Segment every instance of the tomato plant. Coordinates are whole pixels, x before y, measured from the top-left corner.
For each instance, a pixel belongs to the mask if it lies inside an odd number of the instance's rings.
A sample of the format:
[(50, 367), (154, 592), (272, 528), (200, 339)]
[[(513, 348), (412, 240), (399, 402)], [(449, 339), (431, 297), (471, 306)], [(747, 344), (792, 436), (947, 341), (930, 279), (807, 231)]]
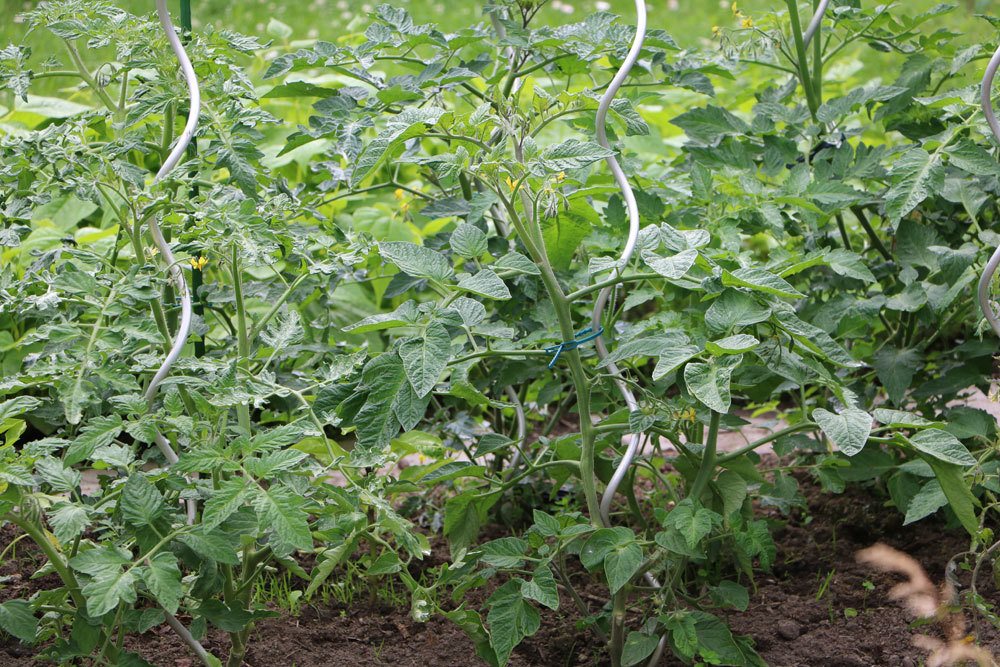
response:
[[(970, 554), (986, 557), (998, 486), (994, 419), (953, 399), (973, 387), (989, 394), (996, 341), (983, 334), (974, 285), (994, 245), (998, 167), (970, 68), (989, 53), (934, 25), (947, 7), (911, 16), (898, 6), (864, 7), (850, 0), (819, 3), (813, 21), (791, 0), (767, 16), (747, 17), (733, 4), (734, 28), (717, 29), (712, 49), (684, 50), (661, 30), (604, 12), (556, 27), (536, 23), (540, 1), (491, 2), (482, 22), (449, 33), (386, 4), (373, 9), (369, 26), (333, 41), (292, 42), (279, 23), (276, 46), (217, 27), (181, 34), (201, 91), (199, 108), (156, 20), (91, 0), (59, 0), (27, 13), (28, 24), (61, 40), (66, 62), (37, 62), (26, 46), (3, 49), (0, 72), (12, 99), (1, 142), (0, 429), (0, 512), (41, 548), (60, 586), (0, 605), (0, 627), (62, 662), (143, 663), (124, 648), (123, 636), (167, 623), (205, 664), (242, 665), (255, 621), (275, 613), (251, 594), (274, 568), (300, 578), (307, 601), (351, 565), (373, 582), (393, 577), (410, 591), (414, 619), (444, 615), (467, 632), (485, 662), (502, 666), (549, 612), (571, 603), (616, 665), (655, 664), (667, 649), (688, 663), (763, 665), (749, 638), (731, 634), (716, 610), (747, 607), (753, 578), (775, 561), (775, 545), (756, 507), (801, 508), (798, 479), (811, 473), (829, 493), (877, 479), (908, 524), (941, 511), (970, 536)], [(837, 65), (861, 51), (894, 52), (900, 73), (889, 83), (844, 75)], [(771, 414), (780, 427), (737, 448), (719, 448), (720, 434), (739, 430), (757, 413)], [(436, 533), (447, 541), (451, 562), (416, 575)], [(72, 99), (28, 96), (47, 77), (74, 82)], [(229, 635), (228, 652), (214, 656), (201, 643), (212, 627)], [(605, 588), (597, 608), (576, 589), (580, 572)], [(179, 158), (188, 116), (198, 121), (191, 149)], [(768, 470), (757, 452), (767, 445), (784, 463)], [(504, 537), (482, 539), (488, 525), (504, 526)], [(479, 587), (485, 602), (475, 609), (467, 596)]]

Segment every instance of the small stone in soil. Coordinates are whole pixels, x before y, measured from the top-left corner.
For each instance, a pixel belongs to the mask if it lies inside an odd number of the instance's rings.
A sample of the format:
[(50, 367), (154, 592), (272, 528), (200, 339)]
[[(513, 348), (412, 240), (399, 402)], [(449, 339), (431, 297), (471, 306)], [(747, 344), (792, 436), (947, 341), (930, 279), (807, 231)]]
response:
[(782, 620), (777, 623), (777, 632), (778, 636), (785, 640), (790, 641), (798, 638), (801, 633), (801, 629), (799, 625), (793, 621), (789, 620)]

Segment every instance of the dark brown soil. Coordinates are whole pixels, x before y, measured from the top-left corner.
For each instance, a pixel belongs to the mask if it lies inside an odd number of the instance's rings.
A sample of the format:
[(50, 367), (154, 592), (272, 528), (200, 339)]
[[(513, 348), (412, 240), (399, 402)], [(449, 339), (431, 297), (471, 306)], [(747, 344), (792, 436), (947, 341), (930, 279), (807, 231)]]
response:
[[(909, 627), (913, 619), (888, 597), (888, 590), (902, 579), (855, 563), (854, 552), (880, 541), (908, 553), (921, 563), (935, 583), (943, 581), (948, 560), (969, 548), (965, 533), (947, 529), (940, 521), (929, 520), (903, 527), (901, 516), (864, 489), (854, 488), (834, 497), (804, 484), (809, 509), (773, 533), (779, 552), (772, 573), (758, 577), (758, 588), (747, 611), (727, 616), (732, 632), (753, 636), (759, 653), (771, 667), (853, 667), (886, 666), (905, 667), (921, 665), (926, 653), (912, 647), (912, 636), (921, 633), (936, 635), (935, 627)], [(979, 644), (995, 652), (1000, 651), (1000, 633), (985, 621), (980, 623)], [(979, 592), (996, 605), (1000, 600), (989, 573), (980, 573)], [(969, 575), (959, 576), (960, 583), (967, 587)]]
[[(910, 644), (913, 634), (934, 632), (933, 628), (911, 628), (910, 617), (886, 596), (896, 577), (870, 571), (854, 562), (854, 552), (881, 540), (916, 557), (938, 582), (950, 557), (968, 547), (963, 535), (934, 520), (903, 527), (899, 516), (872, 493), (857, 488), (839, 496), (828, 496), (802, 479), (809, 506), (787, 520), (771, 510), (764, 511), (774, 521), (778, 555), (772, 572), (758, 575), (757, 589), (746, 612), (727, 614), (733, 632), (752, 636), (761, 655), (771, 667), (917, 667), (925, 655)], [(361, 602), (348, 607), (337, 604), (304, 607), (299, 616), (268, 619), (258, 624), (246, 662), (251, 667), (314, 667), (367, 665), (472, 667), (483, 664), (475, 658), (472, 642), (454, 625), (438, 617), (426, 623), (414, 623), (407, 608)], [(580, 618), (569, 599), (563, 599), (560, 613), (544, 612), (542, 630), (517, 648), (509, 664), (515, 667), (595, 666), (608, 664), (597, 640), (578, 624)], [(30, 575), (43, 561), (28, 541), (22, 541), (0, 566), (0, 601), (29, 595), (57, 583), (52, 575), (31, 581)], [(196, 663), (168, 629), (161, 628), (129, 640), (128, 647), (159, 667), (196, 667)], [(9, 638), (0, 638), (0, 665), (15, 667), (37, 665), (31, 648)], [(979, 643), (1000, 652), (1000, 633), (981, 621)], [(205, 644), (223, 654), (228, 642), (223, 633), (213, 633)], [(581, 573), (582, 592), (595, 611), (599, 608), (599, 586), (590, 593)], [(1000, 601), (987, 576), (980, 576), (987, 596), (994, 604)], [(8, 525), (0, 531), (0, 549), (17, 535)], [(447, 557), (445, 548), (438, 546), (430, 560), (432, 566)], [(661, 664), (674, 667), (682, 663), (666, 657)]]

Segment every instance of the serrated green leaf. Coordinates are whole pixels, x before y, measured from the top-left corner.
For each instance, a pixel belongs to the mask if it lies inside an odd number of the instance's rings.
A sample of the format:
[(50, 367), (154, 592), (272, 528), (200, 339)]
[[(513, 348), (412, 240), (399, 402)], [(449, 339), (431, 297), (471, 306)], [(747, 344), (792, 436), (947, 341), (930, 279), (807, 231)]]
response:
[(124, 486), (119, 504), (119, 508), (123, 516), (128, 523), (140, 527), (153, 525), (163, 514), (166, 508), (164, 498), (152, 483), (142, 474), (133, 473), (127, 480)]
[(135, 587), (135, 570), (123, 570), (119, 568), (114, 570), (104, 570), (81, 588), (86, 601), (87, 613), (94, 618), (98, 618), (109, 612), (115, 610), (120, 602), (131, 604), (135, 602), (137, 598)]
[(894, 223), (913, 210), (929, 196), (943, 187), (944, 181), (944, 171), (940, 156), (936, 154), (931, 154), (919, 147), (911, 147), (896, 160), (892, 169), (892, 182), (885, 196), (885, 209), (887, 217)]
[(542, 174), (569, 171), (585, 167), (593, 163), (614, 155), (614, 151), (605, 148), (594, 142), (582, 141), (575, 139), (570, 139), (547, 148), (543, 151), (539, 158), (528, 165), (534, 173)]
[(926, 483), (912, 499), (907, 507), (903, 525), (908, 525), (933, 514), (938, 510), (948, 504), (948, 500), (943, 491), (939, 482), (934, 479)]
[(522, 595), (528, 599), (534, 600), (553, 610), (558, 610), (559, 604), (558, 586), (549, 566), (544, 564), (536, 568), (531, 580), (524, 583), (522, 587)]
[(507, 537), (490, 541), (481, 547), (482, 555), (481, 560), (490, 565), (500, 568), (516, 568), (522, 565), (529, 551), (529, 546), (523, 539), (512, 537)]
[(160, 551), (150, 558), (142, 571), (142, 578), (150, 592), (163, 609), (172, 614), (176, 613), (182, 595), (181, 572), (178, 566), (176, 557), (171, 553)]
[(502, 666), (506, 665), (515, 646), (525, 638), (537, 632), (540, 626), (540, 615), (524, 598), (521, 592), (522, 581), (512, 579), (494, 592), (487, 601), (489, 608), (487, 622), (489, 627), (490, 645), (494, 650), (498, 665)]
[(56, 505), (48, 512), (48, 520), (57, 539), (62, 543), (67, 544), (83, 533), (89, 522), (89, 516), (87, 511), (84, 507), (64, 502)]
[(119, 415), (106, 415), (91, 419), (81, 431), (80, 435), (72, 441), (65, 453), (64, 460), (65, 465), (70, 466), (81, 462), (90, 458), (96, 449), (111, 444), (123, 429), (124, 423)]
[(249, 496), (250, 488), (244, 479), (234, 478), (221, 482), (204, 504), (203, 523), (208, 530), (218, 526), (244, 505)]
[(462, 257), (470, 259), (475, 259), (483, 256), (487, 251), (487, 238), (485, 233), (475, 226), (467, 223), (458, 226), (452, 234), (450, 240), (450, 244), (455, 253)]
[(286, 556), (297, 550), (306, 550), (312, 547), (313, 542), (308, 523), (308, 514), (304, 509), (304, 499), (286, 487), (273, 486), (265, 490), (258, 487), (254, 488), (252, 502), (261, 525), (271, 532), (268, 541), (274, 553), (279, 556)]

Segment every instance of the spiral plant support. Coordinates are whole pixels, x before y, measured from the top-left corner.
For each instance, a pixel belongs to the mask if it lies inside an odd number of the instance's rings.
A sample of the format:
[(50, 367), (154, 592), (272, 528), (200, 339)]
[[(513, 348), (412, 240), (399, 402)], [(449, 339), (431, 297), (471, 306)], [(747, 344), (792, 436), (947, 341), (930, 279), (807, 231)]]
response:
[[(148, 385), (145, 395), (146, 402), (151, 406), (161, 383), (169, 374), (172, 367), (183, 351), (190, 333), (193, 312), (191, 295), (181, 268), (178, 264), (154, 216), (149, 222), (150, 232), (156, 247), (167, 266), (170, 278), (180, 298), (181, 312), (180, 322), (167, 355)], [(200, 90), (192, 64), (173, 25), (165, 0), (156, 0), (156, 7), (159, 20), (179, 64), (189, 91), (189, 112), (185, 126), (174, 147), (162, 164), (153, 181), (154, 184), (159, 183), (177, 166), (192, 140), (198, 125), (200, 106)], [(155, 437), (155, 442), (166, 460), (171, 465), (177, 462), (178, 456), (165, 436), (157, 430)], [(193, 523), (197, 506), (193, 500), (187, 500), (188, 523)]]
[[(1000, 337), (1000, 316), (993, 308), (990, 297), (990, 286), (1000, 264), (1000, 247), (998, 247), (987, 262), (978, 285), (978, 300), (983, 313), (986, 319), (995, 333)], [(981, 102), (984, 115), (995, 138), (1000, 142), (1000, 125), (995, 114), (991, 99), (992, 87), (997, 71), (1000, 66), (1000, 48), (998, 48), (987, 65), (982, 82), (981, 93)]]
[[(607, 115), (612, 103), (638, 59), (644, 41), (647, 25), (647, 12), (644, 0), (635, 0), (637, 19), (635, 37), (624, 61), (609, 85), (599, 104), (595, 122), (597, 142), (606, 149), (611, 150), (607, 135)], [(634, 253), (640, 227), (640, 219), (635, 195), (621, 166), (614, 155), (606, 157), (606, 163), (621, 193), (629, 222), (629, 231), (623, 251), (613, 270), (620, 276), (627, 267)], [(611, 525), (610, 513), (613, 500), (621, 483), (629, 472), (643, 440), (642, 433), (630, 434), (626, 450), (606, 487), (600, 503), (601, 522), (606, 526)], [(630, 412), (639, 409), (638, 402), (617, 365), (613, 361), (606, 366)], [(609, 286), (600, 291), (594, 305), (590, 327), (591, 331), (601, 331), (603, 314), (616, 286)], [(804, 43), (808, 45), (819, 30), (830, 0), (820, 0), (803, 36)], [(666, 646), (667, 636), (663, 634), (647, 664), (652, 667), (658, 663)], [(609, 356), (606, 342), (599, 335), (595, 341), (597, 355), (603, 362)], [(660, 588), (660, 583), (648, 571), (644, 578), (654, 588)], [(991, 260), (994, 272), (1000, 261), (1000, 248)], [(1000, 63), (1000, 49), (991, 64), (994, 73)], [(1000, 129), (993, 118), (992, 127), (1000, 140)], [(991, 320), (1000, 335), (996, 319)]]

